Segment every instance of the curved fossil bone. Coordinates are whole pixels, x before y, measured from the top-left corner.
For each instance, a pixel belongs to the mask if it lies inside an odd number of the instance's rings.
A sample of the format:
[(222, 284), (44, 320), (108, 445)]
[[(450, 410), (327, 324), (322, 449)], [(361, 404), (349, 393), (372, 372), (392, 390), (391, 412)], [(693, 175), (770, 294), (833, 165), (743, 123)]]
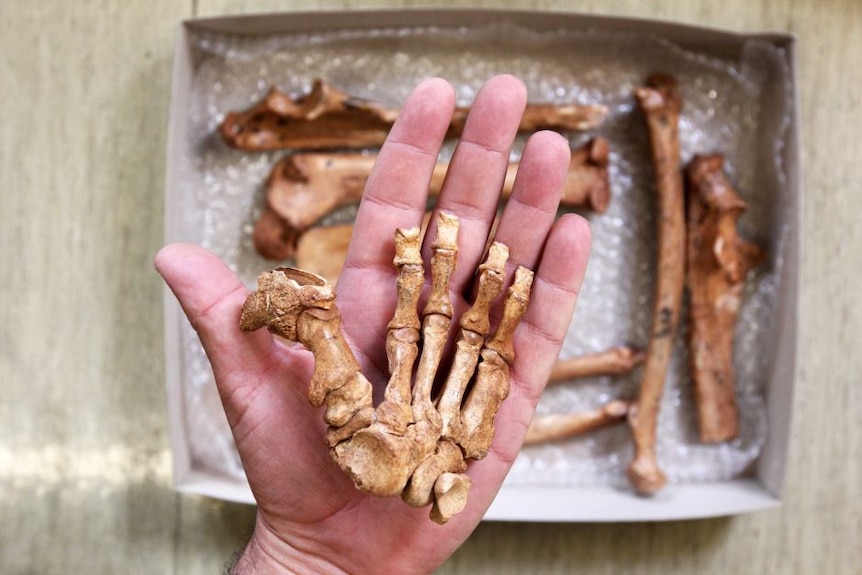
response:
[[(306, 346), (314, 355), (315, 367), (308, 395), (312, 406), (326, 405), (325, 420), (329, 425), (327, 437), (334, 460), (351, 477), (357, 488), (379, 496), (401, 495), (404, 501), (416, 507), (432, 504), (431, 519), (442, 524), (465, 507), (470, 484), (464, 458), (484, 458), (494, 437), (494, 418), (509, 389), (510, 366), (514, 358), (512, 335), (527, 307), (533, 272), (519, 267), (503, 303), (503, 317), (490, 337), (489, 309), (503, 288), (508, 247), (494, 242), (488, 258), (479, 268), (479, 288), (475, 303), (460, 319), (461, 328), (451, 371), (435, 404), (432, 395), (433, 383), (444, 352), (453, 313), (448, 284), (457, 259), (458, 218), (441, 212), (438, 216), (438, 234), (433, 246), (431, 292), (421, 320), (416, 308), (425, 278), (420, 252), (421, 238), (418, 228), (396, 231), (394, 263), (398, 269), (397, 305), (387, 333), (386, 346), (390, 376), (382, 403), (374, 408), (370, 385), (343, 336), (333, 291), (323, 278), (300, 270), (281, 268), (259, 275), (258, 289), (247, 298), (239, 325), (244, 331), (266, 327), (273, 333)], [(417, 358), (415, 382), (411, 380)]]
[[(336, 209), (359, 201), (378, 155), (370, 153), (356, 153), (305, 152), (288, 155), (276, 163), (266, 180), (265, 206), (254, 230), (253, 237), (255, 248), (262, 255), (270, 259), (286, 259), (293, 256), (299, 239), (316, 222)], [(561, 199), (562, 206), (603, 213), (608, 209), (611, 194), (608, 168), (610, 149), (605, 138), (595, 137), (573, 151)], [(438, 162), (433, 170), (428, 193), (434, 197), (439, 196), (448, 168), (448, 163)], [(512, 191), (519, 163), (511, 162), (507, 170), (501, 195), (505, 200)]]
[(609, 402), (593, 410), (577, 413), (547, 415), (534, 417), (531, 423), (524, 441), (525, 446), (557, 441), (574, 437), (623, 421), (626, 417), (631, 405), (628, 401), (617, 399)]
[(635, 456), (628, 469), (628, 476), (635, 490), (642, 495), (653, 495), (665, 485), (667, 479), (657, 463), (655, 444), (659, 408), (672, 353), (680, 310), (684, 279), (685, 243), (683, 184), (680, 162), (679, 120), (682, 105), (682, 99), (674, 78), (666, 75), (654, 75), (649, 78), (647, 87), (639, 88), (636, 92), (638, 103), (645, 116), (650, 139), (652, 160), (655, 170), (658, 205), (658, 261), (650, 339), (638, 398), (628, 415), (635, 445)]
[[(220, 127), (221, 134), (227, 144), (233, 147), (250, 151), (261, 151), (293, 148), (299, 149), (354, 148), (375, 147), (383, 143), (399, 111), (368, 100), (352, 96), (319, 79), (314, 81), (310, 92), (295, 99), (273, 87), (261, 101), (244, 111), (227, 113)], [(518, 130), (530, 133), (540, 129), (585, 130), (594, 128), (601, 124), (608, 112), (606, 107), (599, 105), (570, 104), (528, 104)], [(460, 107), (455, 109), (447, 137), (457, 137), (463, 130), (469, 109)]]
[(577, 378), (605, 375), (618, 375), (628, 373), (644, 362), (646, 358), (646, 351), (627, 345), (622, 345), (600, 352), (557, 361), (552, 368), (548, 383), (552, 384), (564, 382)]
[(741, 304), (746, 274), (760, 263), (765, 255), (761, 247), (740, 237), (737, 228), (737, 221), (747, 207), (725, 176), (723, 155), (695, 155), (686, 171), (688, 183), (687, 285), (689, 289), (690, 324), (688, 334), (690, 364), (698, 413), (699, 432), (702, 441), (709, 443), (727, 441), (738, 437), (739, 417), (735, 396), (735, 375), (733, 361), (734, 328)]

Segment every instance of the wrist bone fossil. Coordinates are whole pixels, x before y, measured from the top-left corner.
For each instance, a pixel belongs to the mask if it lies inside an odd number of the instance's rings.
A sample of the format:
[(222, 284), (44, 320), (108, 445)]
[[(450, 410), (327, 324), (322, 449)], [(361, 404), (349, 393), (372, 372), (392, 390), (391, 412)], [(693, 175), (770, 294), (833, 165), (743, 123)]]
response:
[[(247, 332), (266, 326), (273, 334), (304, 344), (314, 355), (315, 367), (308, 395), (312, 406), (326, 406), (327, 438), (333, 459), (350, 476), (358, 489), (380, 496), (401, 495), (404, 502), (417, 507), (432, 504), (431, 519), (442, 524), (464, 508), (470, 485), (465, 458), (481, 459), (487, 454), (494, 434), (494, 418), (509, 389), (510, 366), (514, 359), (513, 334), (528, 304), (533, 272), (519, 267), (503, 303), (503, 315), (495, 332), (490, 335), (489, 309), (502, 291), (508, 247), (495, 241), (479, 270), (477, 295), (471, 308), (461, 318), (452, 367), (435, 403), (432, 398), (432, 387), (443, 355), (454, 308), (449, 299), (449, 281), (457, 260), (458, 218), (441, 212), (438, 216), (438, 235), (433, 245), (431, 292), (420, 322), (417, 305), (425, 277), (420, 251), (421, 239), (418, 228), (395, 231), (395, 264), (398, 269), (397, 305), (387, 331), (385, 346), (391, 375), (381, 405), (373, 407), (371, 387), (341, 332), (340, 315), (332, 288), (319, 275), (284, 267), (259, 275), (258, 289), (247, 298), (239, 325)], [(415, 381), (410, 381), (418, 357)]]

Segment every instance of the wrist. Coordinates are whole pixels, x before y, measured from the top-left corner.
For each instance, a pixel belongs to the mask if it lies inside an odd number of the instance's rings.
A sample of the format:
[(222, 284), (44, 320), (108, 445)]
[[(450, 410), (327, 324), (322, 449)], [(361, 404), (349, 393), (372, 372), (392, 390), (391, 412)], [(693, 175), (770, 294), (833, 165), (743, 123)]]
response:
[(257, 537), (258, 530), (256, 527), (255, 532), (243, 550), (232, 557), (228, 564), (226, 571), (226, 575), (261, 575), (290, 573), (286, 564), (276, 558), (263, 547)]
[(341, 569), (335, 566), (324, 557), (299, 550), (274, 533), (258, 515), (254, 532), (244, 550), (237, 554), (237, 558), (230, 561), (226, 570), (227, 575), (281, 575), (290, 574), (301, 575), (315, 573), (344, 573)]

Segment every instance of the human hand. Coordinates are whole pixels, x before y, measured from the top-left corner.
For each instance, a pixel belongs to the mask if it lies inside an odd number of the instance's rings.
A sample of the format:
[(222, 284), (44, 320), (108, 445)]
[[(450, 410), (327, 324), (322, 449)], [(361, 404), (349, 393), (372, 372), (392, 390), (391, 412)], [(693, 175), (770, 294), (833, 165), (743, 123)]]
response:
[[(312, 354), (298, 346), (283, 343), (264, 330), (246, 334), (239, 330), (239, 316), (248, 290), (216, 256), (191, 245), (168, 245), (157, 254), (154, 264), (176, 296), (200, 338), (211, 364), (222, 402), (258, 508), (255, 531), (234, 573), (324, 572), (329, 573), (426, 573), (438, 568), (471, 533), (487, 510), (514, 460), (568, 328), (587, 261), (591, 236), (586, 222), (576, 215), (555, 216), (570, 157), (569, 144), (558, 134), (540, 131), (527, 140), (515, 185), (494, 237), (510, 247), (506, 286), (518, 264), (536, 271), (529, 307), (514, 337), (516, 356), (511, 373), (511, 391), (496, 417), (496, 435), (488, 456), (467, 468), (472, 484), (467, 507), (443, 526), (430, 522), (428, 510), (409, 507), (398, 498), (380, 498), (357, 490), (328, 454), (321, 411), (308, 403), (307, 390), (313, 367)], [(359, 209), (347, 258), (337, 289), (343, 332), (369, 380), (377, 387), (385, 386), (387, 363), (383, 343), (395, 303), (394, 229), (419, 226), (425, 209), (428, 183), (454, 107), (454, 91), (444, 80), (434, 79), (421, 83), (408, 98), (379, 155)], [(468, 305), (461, 294), (470, 294), (475, 270), (481, 260), (494, 219), (512, 142), (527, 99), (524, 84), (509, 75), (490, 79), (476, 97), (436, 207), (460, 217), (458, 265), (450, 283), (457, 317)], [(422, 249), (424, 260), (430, 262), (430, 240)], [(434, 217), (425, 237), (435, 237)]]

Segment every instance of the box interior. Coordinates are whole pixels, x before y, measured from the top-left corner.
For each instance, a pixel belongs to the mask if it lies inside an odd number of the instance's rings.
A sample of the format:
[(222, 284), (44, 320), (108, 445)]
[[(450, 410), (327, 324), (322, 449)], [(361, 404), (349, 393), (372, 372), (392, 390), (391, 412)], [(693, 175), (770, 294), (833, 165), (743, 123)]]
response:
[[(247, 234), (261, 204), (261, 184), (278, 154), (236, 154), (210, 135), (225, 111), (250, 106), (272, 83), (298, 94), (318, 75), (362, 96), (397, 105), (420, 76), (441, 73), (454, 82), (460, 103), (467, 104), (484, 78), (498, 71), (513, 71), (524, 78), (532, 100), (600, 102), (612, 109), (610, 121), (597, 132), (611, 139), (614, 198), (609, 214), (589, 217), (597, 240), (579, 308), (562, 356), (601, 350), (626, 340), (645, 344), (650, 312), (651, 275), (638, 264), (650, 260), (652, 216), (634, 217), (650, 211), (650, 184), (644, 132), (638, 132), (631, 91), (659, 63), (680, 77), (687, 108), (681, 126), (684, 160), (697, 152), (721, 151), (727, 155), (731, 179), (751, 206), (741, 228), (770, 249), (769, 265), (750, 279), (737, 336), (741, 393), (749, 419), (743, 422), (745, 439), (738, 444), (704, 449), (692, 442), (691, 396), (685, 389), (684, 345), (677, 346), (675, 371), (662, 412), (659, 432), (675, 438), (659, 450), (664, 459), (679, 462), (668, 470), (672, 483), (654, 499), (636, 498), (625, 486), (623, 472), (630, 449), (624, 425), (569, 444), (525, 449), (486, 518), (491, 519), (566, 521), (666, 520), (731, 514), (776, 506), (780, 500), (789, 435), (794, 375), (800, 204), (794, 39), (782, 34), (743, 35), (665, 23), (537, 12), (439, 10), (301, 13), (193, 20), (181, 24), (177, 38), (169, 140), (166, 227), (167, 240), (197, 242), (221, 255), (251, 288), (257, 273), (274, 265), (253, 254)], [(170, 294), (165, 303), (168, 386), (177, 489), (233, 500), (253, 502), (214, 390), (207, 362)], [(573, 383), (546, 392), (538, 413), (584, 410), (604, 398), (634, 393), (638, 383), (638, 374)], [(638, 289), (602, 296), (622, 285), (637, 285)], [(573, 147), (586, 136), (571, 134)], [(405, 73), (392, 80), (391, 66)], [(349, 209), (335, 218), (350, 219)]]

